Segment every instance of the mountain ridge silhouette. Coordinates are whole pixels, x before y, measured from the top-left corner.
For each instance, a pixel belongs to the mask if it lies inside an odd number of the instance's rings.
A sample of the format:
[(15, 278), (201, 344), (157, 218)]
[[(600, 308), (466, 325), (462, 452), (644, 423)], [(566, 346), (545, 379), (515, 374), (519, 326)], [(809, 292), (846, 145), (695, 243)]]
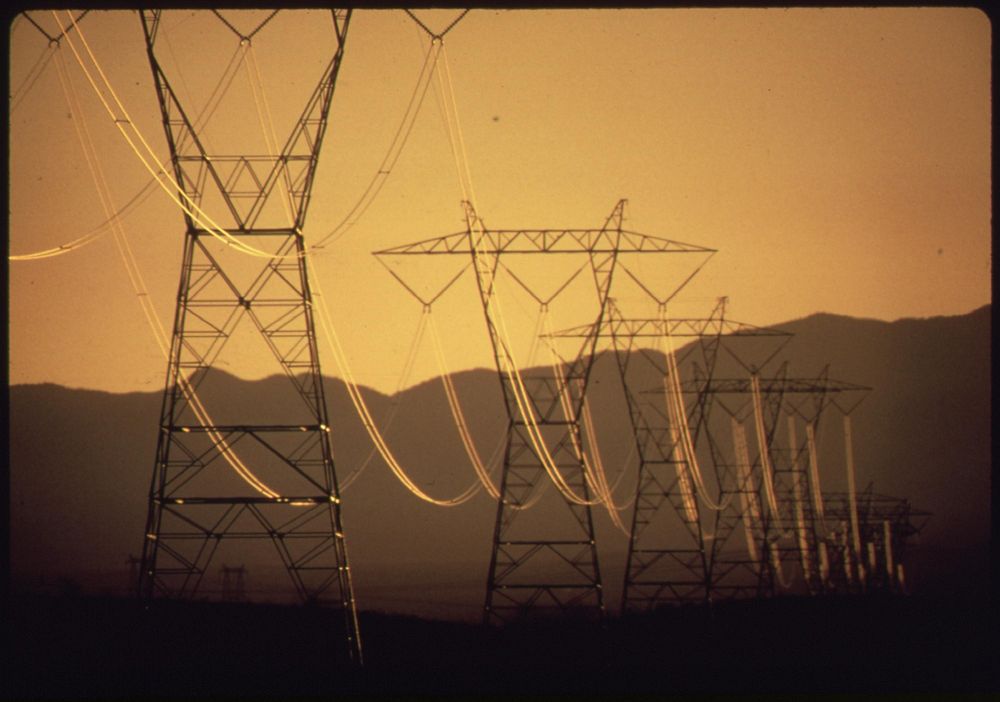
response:
[[(873, 388), (854, 413), (854, 436), (859, 490), (871, 484), (876, 492), (904, 499), (934, 515), (916, 541), (915, 553), (925, 552), (918, 579), (932, 584), (957, 566), (980, 578), (990, 536), (990, 304), (966, 314), (886, 322), (820, 313), (772, 326), (795, 334), (774, 363), (787, 358), (789, 376), (815, 377), (829, 364), (830, 377)], [(10, 386), (11, 572), (14, 582), (29, 588), (61, 578), (112, 591), (126, 588), (127, 558), (140, 550), (163, 391), (116, 393), (40, 384)], [(393, 610), (454, 613), (457, 601), (467, 614), (484, 589), (496, 506), (483, 492), (464, 505), (446, 510), (426, 504), (411, 496), (376, 455), (365, 465), (372, 448), (341, 379), (324, 377), (338, 479), (345, 485), (343, 514), (360, 607), (368, 601)], [(452, 498), (476, 480), (451, 418), (440, 378), (427, 379), (391, 396), (363, 386), (362, 392), (389, 445), (420, 487), (435, 497)], [(200, 389), (218, 400), (220, 418), (232, 411), (250, 412), (263, 421), (298, 411), (299, 401), (282, 375), (247, 382), (219, 370), (206, 378)], [(504, 435), (507, 422), (496, 371), (475, 368), (451, 374), (475, 444), (485, 462)], [(617, 473), (613, 457), (627, 454), (630, 438), (614, 360), (606, 350), (596, 356), (590, 385), (600, 444), (611, 458), (610, 479)], [(599, 508), (595, 512), (606, 584), (613, 598), (627, 541)], [(844, 489), (842, 469), (823, 465), (823, 490)], [(251, 579), (267, 580), (266, 568), (250, 566)], [(627, 479), (615, 494), (628, 494)], [(832, 433), (820, 441), (837, 442)]]

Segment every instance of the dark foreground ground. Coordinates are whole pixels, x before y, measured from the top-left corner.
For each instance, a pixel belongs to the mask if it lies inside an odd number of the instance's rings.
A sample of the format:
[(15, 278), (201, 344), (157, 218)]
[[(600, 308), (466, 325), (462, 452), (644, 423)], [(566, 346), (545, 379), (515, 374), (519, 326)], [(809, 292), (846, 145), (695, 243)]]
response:
[(342, 647), (338, 619), (329, 612), (300, 606), (198, 604), (176, 605), (145, 612), (132, 601), (112, 598), (20, 596), (9, 599), (5, 616), (10, 641), (0, 688), (0, 699), (64, 698), (332, 698), (343, 695), (388, 696), (591, 696), (780, 693), (986, 693), (998, 691), (996, 621), (989, 603), (892, 597), (787, 599), (718, 605), (713, 609), (673, 610), (626, 620), (614, 619), (601, 628), (575, 622), (489, 630), (471, 625), (371, 613), (360, 617), (366, 665), (358, 669), (338, 662)]

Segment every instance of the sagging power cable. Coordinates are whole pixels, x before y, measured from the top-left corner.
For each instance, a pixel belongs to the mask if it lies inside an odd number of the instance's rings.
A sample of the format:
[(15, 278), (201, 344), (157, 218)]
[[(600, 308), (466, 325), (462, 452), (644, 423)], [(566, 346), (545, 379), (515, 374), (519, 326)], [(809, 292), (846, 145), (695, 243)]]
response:
[[(663, 378), (669, 420), (675, 448), (678, 452), (681, 460), (678, 464), (679, 478), (686, 495), (690, 494), (690, 481), (693, 480), (699, 499), (712, 511), (723, 511), (730, 503), (732, 498), (731, 494), (716, 500), (709, 496), (692, 437), (683, 398), (679, 367), (676, 357), (676, 351), (665, 306), (661, 304), (659, 308), (660, 321), (665, 333), (657, 338), (660, 342), (665, 335), (667, 347), (664, 353), (666, 358), (667, 368)], [(689, 515), (694, 512), (694, 508), (688, 507)], [(691, 477), (681, 473), (685, 470)]]
[[(165, 329), (151, 301), (139, 267), (120, 222), (116, 220), (113, 226), (114, 239), (134, 292), (141, 305), (144, 315), (163, 356), (169, 359), (169, 345)], [(74, 121), (76, 131), (90, 172), (96, 186), (101, 204), (110, 220), (114, 208), (108, 184), (97, 155), (97, 151), (85, 121)], [(211, 428), (207, 433), (214, 447), (239, 476), (256, 491), (267, 497), (278, 498), (279, 494), (258, 478), (233, 450), (228, 441), (218, 430)], [(212, 420), (188, 378), (178, 373), (177, 381), (182, 393), (201, 424), (206, 427), (213, 427)], [(57, 58), (60, 81), (71, 110), (79, 110), (79, 99), (61, 61)]]
[[(326, 244), (334, 242), (356, 224), (374, 201), (394, 168), (411, 133), (428, 87), (434, 74), (442, 45), (438, 37), (431, 43), (406, 110), (386, 153), (378, 169), (358, 200), (336, 227), (309, 247), (317, 252), (322, 251)], [(163, 176), (172, 185), (177, 186), (166, 173), (159, 158), (153, 155), (153, 159), (160, 168), (142, 189), (144, 193), (149, 186), (159, 185), (182, 210), (213, 235), (220, 235), (241, 252), (259, 256), (274, 257), (266, 251), (252, 250), (236, 245), (231, 236), (207, 217), (203, 219), (196, 215), (197, 208), (193, 202), (187, 207), (175, 197), (172, 191), (166, 188), (159, 176)], [(29, 254), (10, 256), (10, 260), (33, 260), (67, 253), (93, 240), (99, 233), (95, 231), (61, 246)], [(135, 143), (122, 131), (123, 137), (149, 171), (149, 165), (135, 147)], [(127, 119), (120, 120), (110, 111), (114, 122), (120, 131), (122, 122), (128, 122), (132, 130), (138, 134), (138, 129)], [(107, 109), (108, 105), (88, 73), (88, 78)], [(92, 52), (91, 57), (100, 75), (105, 76)], [(263, 25), (273, 17), (274, 13), (250, 35), (260, 30)], [(103, 224), (98, 227), (101, 233), (105, 232)], [(114, 93), (109, 83), (105, 85)], [(140, 135), (139, 142), (145, 142)], [(297, 252), (288, 256), (298, 256)], [(249, 42), (241, 44), (246, 47)]]
[[(150, 178), (126, 203), (87, 233), (62, 245), (25, 254), (12, 254), (7, 257), (11, 261), (32, 261), (60, 256), (81, 248), (97, 240), (112, 230), (115, 223), (124, 219), (131, 214), (155, 192), (156, 178)], [(207, 122), (214, 114), (231, 85), (236, 75), (238, 52), (234, 52), (223, 74), (202, 110), (195, 119), (194, 124), (196, 129)], [(83, 119), (83, 111), (79, 109), (70, 112), (77, 118)], [(61, 49), (60, 43), (55, 49), (53, 55)], [(68, 81), (68, 70), (65, 71)]]

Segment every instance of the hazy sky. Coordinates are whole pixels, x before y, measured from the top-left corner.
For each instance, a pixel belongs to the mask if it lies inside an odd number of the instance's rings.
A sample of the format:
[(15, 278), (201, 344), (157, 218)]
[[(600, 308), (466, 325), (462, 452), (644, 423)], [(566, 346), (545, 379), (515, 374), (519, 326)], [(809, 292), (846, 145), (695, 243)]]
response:
[[(964, 313), (990, 301), (990, 25), (985, 15), (970, 8), (473, 11), (445, 37), (447, 59), (479, 211), (488, 226), (498, 228), (599, 227), (620, 198), (628, 198), (627, 229), (720, 250), (686, 292), (678, 313), (706, 314), (717, 296), (728, 295), (732, 317), (764, 326), (822, 311), (882, 319)], [(460, 186), (435, 83), (384, 186), (362, 218), (313, 260), (358, 381), (390, 392), (396, 388), (422, 309), (384, 269), (370, 252), (463, 229)], [(66, 42), (60, 52), (82, 109), (70, 109), (46, 37), (21, 16), (10, 28), (10, 253), (22, 254), (58, 246), (92, 231), (106, 219), (77, 135), (84, 127), (95, 141), (116, 209), (125, 205), (150, 180), (87, 84)], [(162, 385), (166, 365), (145, 321), (110, 233), (66, 256), (10, 264), (11, 383), (44, 382), (115, 391), (154, 390)], [(305, 232), (307, 242), (319, 240), (342, 220), (380, 168), (417, 81), (430, 38), (402, 11), (359, 10), (352, 21)], [(252, 39), (266, 94), (276, 119), (297, 113), (320, 73), (331, 46), (328, 13), (284, 11)], [(92, 11), (78, 25), (134, 122), (163, 158), (165, 142), (137, 15)], [(184, 227), (181, 214), (162, 190), (153, 189), (123, 222), (155, 309), (167, 324), (173, 319)], [(208, 11), (174, 11), (164, 23), (162, 45), (183, 96), (197, 106), (217, 82), (240, 40)], [(469, 273), (434, 307), (452, 369), (494, 366)], [(214, 115), (210, 133), (220, 142), (260, 132), (243, 71), (232, 84), (234, 108)], [(410, 383), (439, 372), (425, 339)], [(410, 259), (401, 274), (419, 282), (443, 264)], [(444, 29), (458, 13), (438, 10), (418, 14), (434, 30)], [(235, 26), (253, 28), (266, 14), (227, 13)], [(48, 33), (59, 34), (52, 14), (31, 13)], [(244, 373), (264, 375), (277, 371), (270, 361)], [(324, 349), (323, 372), (338, 372)]]

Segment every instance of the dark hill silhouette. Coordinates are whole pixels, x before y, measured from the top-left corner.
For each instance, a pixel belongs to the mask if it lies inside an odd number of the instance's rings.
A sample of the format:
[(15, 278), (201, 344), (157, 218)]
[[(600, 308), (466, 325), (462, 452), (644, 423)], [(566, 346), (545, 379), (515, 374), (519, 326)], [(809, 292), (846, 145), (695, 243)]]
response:
[[(830, 377), (874, 388), (853, 415), (859, 488), (872, 483), (877, 492), (904, 498), (934, 514), (912, 553), (918, 562), (916, 584), (983, 582), (990, 527), (990, 306), (963, 316), (883, 322), (818, 313), (780, 326), (796, 335), (779, 357), (789, 361), (789, 376), (813, 377), (829, 363)], [(162, 393), (113, 394), (48, 385), (23, 385), (10, 387), (11, 529), (12, 575), (16, 586), (31, 590), (65, 579), (99, 592), (122, 593), (127, 586), (129, 554), (139, 555)], [(341, 381), (328, 377), (326, 387), (338, 473), (344, 489), (344, 518), (360, 607), (476, 619), (483, 593), (495, 512), (492, 501), (483, 493), (462, 506), (446, 509), (428, 505), (411, 496), (376, 455), (359, 476), (353, 476), (372, 449)], [(450, 416), (440, 379), (433, 379), (390, 397), (366, 388), (364, 394), (379, 424), (396, 411), (384, 434), (416, 482), (435, 497), (453, 497), (475, 480)], [(201, 387), (220, 421), (236, 407), (256, 413), (248, 421), (295, 415), (302, 404), (282, 376), (247, 382), (214, 370)], [(506, 429), (499, 383), (492, 369), (458, 372), (452, 377), (480, 453), (485, 461)], [(614, 361), (604, 353), (597, 360), (591, 382), (598, 433), (612, 476), (628, 451), (630, 439)], [(626, 540), (602, 512), (597, 518), (608, 602), (616, 604)], [(280, 568), (248, 563), (249, 587), (265, 586)], [(823, 465), (823, 489), (843, 489), (842, 468)], [(719, 372), (735, 373), (734, 363)], [(839, 441), (833, 432), (822, 441)]]

